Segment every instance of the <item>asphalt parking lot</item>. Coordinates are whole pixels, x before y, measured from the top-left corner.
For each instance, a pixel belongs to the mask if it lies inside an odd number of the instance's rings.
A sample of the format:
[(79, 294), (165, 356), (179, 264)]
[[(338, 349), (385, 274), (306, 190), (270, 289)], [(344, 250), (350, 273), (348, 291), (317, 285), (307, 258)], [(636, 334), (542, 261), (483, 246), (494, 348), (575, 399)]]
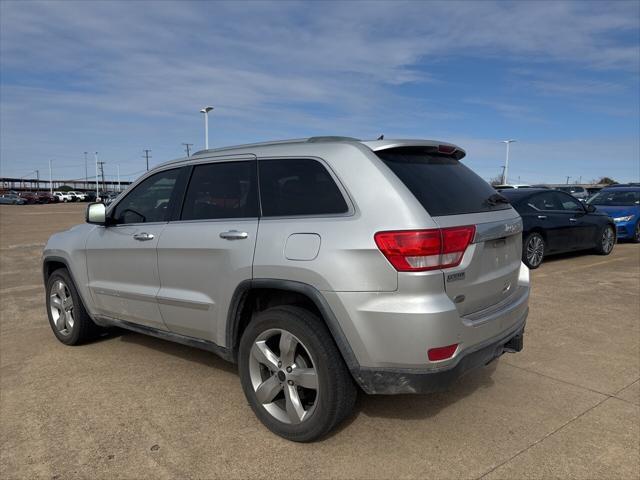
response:
[(640, 478), (640, 245), (618, 244), (611, 256), (573, 255), (547, 261), (533, 273), (533, 291), (523, 353), (504, 356), (489, 367), (463, 379), (449, 392), (435, 395), (382, 397), (360, 395), (355, 414), (327, 439), (314, 444), (293, 444), (273, 435), (258, 422), (245, 401), (235, 368), (209, 353), (128, 332), (79, 347), (66, 347), (55, 339), (46, 320), (40, 263), (41, 252), (48, 235), (83, 221), (85, 204), (0, 206), (0, 478), (296, 478)]

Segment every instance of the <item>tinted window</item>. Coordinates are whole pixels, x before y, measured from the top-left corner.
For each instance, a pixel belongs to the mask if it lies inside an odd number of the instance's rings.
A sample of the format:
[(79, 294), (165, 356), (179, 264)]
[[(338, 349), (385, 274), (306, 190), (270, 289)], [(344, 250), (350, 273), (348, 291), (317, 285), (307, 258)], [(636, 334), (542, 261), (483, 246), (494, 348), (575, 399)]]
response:
[(348, 207), (338, 187), (329, 173), (320, 162), (310, 159), (283, 159), (281, 160), (263, 160), (259, 162), (260, 182), (260, 191), (263, 216), (319, 215), (336, 214), (348, 212)]
[(602, 190), (588, 201), (588, 203), (593, 205), (612, 206), (632, 206), (640, 204), (640, 190), (636, 191), (630, 190)]
[(256, 173), (256, 165), (254, 161), (238, 162), (217, 163), (195, 166), (187, 191), (181, 217), (182, 220), (194, 220), (258, 217), (258, 207)]
[(562, 210), (579, 211), (583, 211), (584, 209), (578, 200), (568, 194), (556, 193), (558, 195), (560, 204), (562, 205)]
[(535, 209), (543, 211), (548, 210), (561, 210), (562, 206), (559, 200), (558, 195), (554, 192), (548, 191), (550, 192), (546, 192), (532, 196), (529, 200), (528, 204)]
[(179, 173), (180, 169), (173, 169), (160, 172), (149, 177), (138, 185), (119, 202), (115, 208), (113, 216), (115, 222), (119, 224), (138, 223), (159, 222), (168, 221), (170, 213), (169, 208), (170, 201)]
[(435, 216), (440, 216), (501, 210), (510, 208), (509, 204), (500, 202), (493, 202), (488, 199), (496, 194), (495, 190), (485, 181), (459, 161), (450, 157), (426, 152), (421, 148), (408, 147), (375, 152), (409, 189), (430, 215)]

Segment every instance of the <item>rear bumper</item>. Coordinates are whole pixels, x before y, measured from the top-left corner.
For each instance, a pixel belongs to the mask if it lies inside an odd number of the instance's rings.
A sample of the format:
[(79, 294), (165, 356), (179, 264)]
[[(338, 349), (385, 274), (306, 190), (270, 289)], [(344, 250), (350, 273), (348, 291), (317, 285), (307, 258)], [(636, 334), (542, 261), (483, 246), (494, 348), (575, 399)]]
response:
[(458, 361), (453, 367), (442, 370), (417, 371), (413, 369), (379, 369), (361, 368), (354, 372), (354, 378), (365, 392), (369, 394), (404, 394), (431, 393), (445, 390), (460, 377), (473, 370), (484, 366), (499, 357), (506, 352), (517, 352), (522, 350), (525, 324), (528, 313), (528, 308), (522, 318), (514, 327), (500, 336), (469, 349), (458, 357)]

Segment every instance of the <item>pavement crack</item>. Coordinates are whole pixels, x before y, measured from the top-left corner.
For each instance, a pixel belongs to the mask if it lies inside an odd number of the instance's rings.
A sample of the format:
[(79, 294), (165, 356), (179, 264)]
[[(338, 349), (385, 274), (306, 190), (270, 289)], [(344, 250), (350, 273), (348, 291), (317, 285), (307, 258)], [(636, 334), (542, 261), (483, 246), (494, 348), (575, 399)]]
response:
[(523, 367), (509, 363), (508, 361), (503, 362), (512, 367), (547, 378), (553, 380), (582, 389), (608, 397), (611, 397), (618, 393), (612, 394), (607, 393), (596, 390), (586, 386), (580, 385), (555, 377)]
[(528, 446), (520, 450), (510, 457), (487, 471), (478, 477), (476, 477), (476, 480), (480, 480), (499, 468), (548, 438), (583, 416), (596, 408), (612, 397), (608, 395), (607, 396), (594, 405), (583, 412), (572, 418), (534, 442)]

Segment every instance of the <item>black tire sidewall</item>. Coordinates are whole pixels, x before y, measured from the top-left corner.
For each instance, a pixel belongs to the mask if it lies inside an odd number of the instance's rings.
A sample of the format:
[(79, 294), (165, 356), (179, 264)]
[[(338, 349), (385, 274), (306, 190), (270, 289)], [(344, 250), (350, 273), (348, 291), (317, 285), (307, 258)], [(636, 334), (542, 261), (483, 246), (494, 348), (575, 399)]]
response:
[[(67, 345), (74, 345), (80, 343), (87, 338), (87, 330), (91, 329), (93, 323), (87, 314), (76, 288), (67, 270), (62, 268), (55, 271), (49, 276), (46, 286), (46, 306), (47, 314), (50, 326), (54, 334), (59, 341)], [(74, 326), (70, 335), (62, 335), (55, 327), (51, 312), (50, 303), (50, 294), (52, 286), (58, 280), (62, 280), (67, 286), (73, 301), (74, 315)]]
[[(537, 232), (533, 232), (526, 236), (523, 242), (523, 248), (522, 259), (526, 266), (530, 269), (536, 269), (544, 262), (544, 258), (546, 254), (546, 243), (543, 236)], [(532, 238), (536, 236), (540, 238), (542, 242), (543, 246), (543, 256), (539, 264), (534, 266), (530, 264), (527, 255), (527, 247)]]
[[(240, 343), (238, 363), (242, 387), (251, 407), (259, 420), (275, 433), (290, 440), (301, 442), (313, 441), (323, 436), (338, 422), (348, 414), (340, 410), (341, 399), (344, 389), (339, 386), (344, 380), (344, 375), (348, 376), (347, 382), (352, 381), (332, 338), (321, 320), (306, 310), (295, 307), (275, 307), (259, 313), (247, 328), (243, 335)], [(278, 328), (290, 332), (302, 342), (310, 354), (317, 373), (319, 390), (316, 407), (311, 417), (298, 425), (286, 424), (277, 420), (257, 401), (249, 373), (249, 359), (254, 341), (261, 333), (272, 328)]]
[[(616, 237), (616, 228), (610, 225), (606, 225), (600, 232), (598, 239), (598, 243), (596, 247), (597, 252), (601, 255), (608, 255), (613, 252), (617, 240)], [(608, 252), (604, 250), (603, 245), (603, 239), (605, 232), (607, 229), (611, 230), (614, 238), (613, 244), (611, 248)]]

